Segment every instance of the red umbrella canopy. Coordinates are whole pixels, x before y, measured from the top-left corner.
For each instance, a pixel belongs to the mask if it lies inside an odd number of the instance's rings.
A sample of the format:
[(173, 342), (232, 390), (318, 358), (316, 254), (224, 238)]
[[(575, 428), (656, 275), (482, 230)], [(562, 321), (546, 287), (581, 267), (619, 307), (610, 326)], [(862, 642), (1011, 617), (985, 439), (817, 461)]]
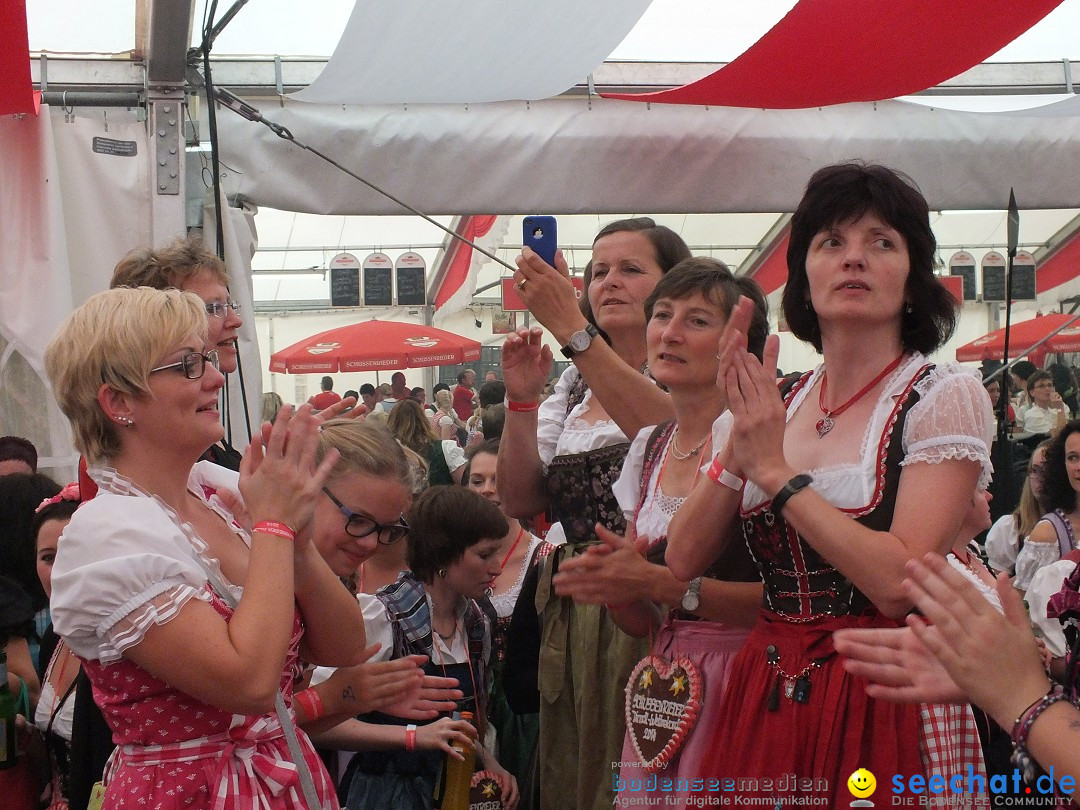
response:
[(326, 373), (395, 370), (473, 362), (480, 358), (481, 343), (444, 330), (420, 324), (372, 320), (321, 332), (273, 354), (270, 365), (271, 372), (296, 373)]
[[(1075, 316), (1063, 313), (1052, 313), (1011, 325), (1010, 336), (1009, 358), (1014, 358), (1029, 354), (1036, 343), (1066, 324), (1074, 320)], [(956, 349), (956, 359), (962, 362), (979, 361), (985, 359), (1000, 359), (1004, 351), (1004, 328), (1000, 328)], [(1080, 352), (1080, 319), (1053, 336), (1036, 350), (1037, 354)]]

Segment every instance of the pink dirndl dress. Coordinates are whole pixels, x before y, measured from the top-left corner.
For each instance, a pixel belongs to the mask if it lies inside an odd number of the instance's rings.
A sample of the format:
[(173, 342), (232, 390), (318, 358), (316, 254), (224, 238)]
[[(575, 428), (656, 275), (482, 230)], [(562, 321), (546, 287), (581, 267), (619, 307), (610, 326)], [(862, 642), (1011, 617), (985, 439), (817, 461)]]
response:
[[(652, 801), (654, 805), (683, 808), (693, 793), (692, 786), (702, 775), (702, 766), (714, 741), (720, 716), (715, 710), (725, 690), (733, 661), (747, 638), (750, 630), (696, 618), (677, 610), (671, 610), (653, 640), (650, 654), (670, 661), (685, 656), (696, 666), (704, 685), (702, 707), (692, 729), (672, 758), (659, 770), (651, 773), (645, 769), (632, 743), (629, 728), (625, 736), (616, 788), (617, 797), (631, 804)], [(612, 490), (635, 526), (638, 536), (650, 538), (649, 559), (662, 564), (668, 523), (684, 499), (664, 495), (660, 482), (664, 457), (674, 432), (674, 422), (662, 428), (646, 427), (638, 434), (628, 454), (622, 474)], [(751, 560), (744, 544), (733, 544), (718, 564), (704, 575), (725, 579), (741, 574), (743, 580), (757, 579)]]
[[(205, 553), (205, 546), (188, 524), (181, 525), (167, 506), (113, 473), (102, 476), (98, 497), (80, 507), (65, 533), (66, 545), (54, 570), (55, 626), (80, 658), (117, 747), (105, 770), (105, 808), (192, 808), (220, 810), (300, 810), (308, 807), (277, 713), (251, 716), (227, 713), (175, 689), (121, 655), (123, 650), (140, 641), (147, 627), (170, 620), (190, 598), (204, 600), (228, 622), (234, 613), (225, 598), (211, 587), (206, 572), (190, 552)], [(334, 785), (306, 734), (297, 728), (299, 746), (323, 808), (338, 808)], [(286, 705), (291, 703), (294, 680), (300, 671), (299, 648), (304, 623), (297, 609), (280, 686)], [(214, 496), (217, 487), (202, 479), (230, 473), (198, 469), (194, 469), (188, 488), (231, 523), (231, 518)], [(218, 577), (216, 561), (203, 559)], [(240, 590), (228, 584), (234, 598)]]

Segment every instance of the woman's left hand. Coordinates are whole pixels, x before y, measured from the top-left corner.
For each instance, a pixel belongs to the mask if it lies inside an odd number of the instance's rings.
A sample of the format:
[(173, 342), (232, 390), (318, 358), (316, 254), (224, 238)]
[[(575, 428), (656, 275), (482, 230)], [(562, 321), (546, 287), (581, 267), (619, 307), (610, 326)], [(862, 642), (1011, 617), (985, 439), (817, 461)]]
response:
[(500, 788), (503, 810), (515, 810), (520, 798), (518, 786), (515, 777), (503, 768), (497, 762), (493, 762), (486, 768)]
[(601, 543), (590, 547), (582, 554), (562, 561), (553, 582), (557, 594), (586, 604), (624, 604), (650, 598), (651, 566), (643, 556), (643, 551), (638, 548), (633, 528), (629, 526), (626, 537), (621, 536), (597, 524), (596, 532)]
[(565, 344), (573, 333), (585, 329), (588, 322), (579, 307), (576, 289), (570, 279), (569, 269), (561, 251), (557, 251), (555, 257), (555, 267), (550, 266), (526, 245), (516, 260), (518, 270), (514, 275), (516, 290), (531, 313), (561, 344)]
[(776, 371), (779, 348), (778, 336), (772, 335), (766, 341), (762, 363), (744, 348), (733, 350), (726, 378), (727, 399), (733, 418), (731, 441), (735, 465), (748, 478), (760, 484), (766, 472), (787, 468), (782, 445), (786, 424), (785, 407), (776, 383)]

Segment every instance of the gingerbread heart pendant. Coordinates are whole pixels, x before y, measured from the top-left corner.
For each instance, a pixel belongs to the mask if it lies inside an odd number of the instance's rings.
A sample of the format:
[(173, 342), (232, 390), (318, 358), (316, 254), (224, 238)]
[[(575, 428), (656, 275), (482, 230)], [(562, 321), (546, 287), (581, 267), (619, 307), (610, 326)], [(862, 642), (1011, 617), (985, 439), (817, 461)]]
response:
[(685, 656), (671, 661), (651, 655), (641, 660), (633, 669), (625, 689), (626, 698), (625, 707), (626, 723), (634, 749), (645, 770), (654, 772), (666, 766), (675, 755), (694, 726), (702, 704), (704, 687), (698, 668)]

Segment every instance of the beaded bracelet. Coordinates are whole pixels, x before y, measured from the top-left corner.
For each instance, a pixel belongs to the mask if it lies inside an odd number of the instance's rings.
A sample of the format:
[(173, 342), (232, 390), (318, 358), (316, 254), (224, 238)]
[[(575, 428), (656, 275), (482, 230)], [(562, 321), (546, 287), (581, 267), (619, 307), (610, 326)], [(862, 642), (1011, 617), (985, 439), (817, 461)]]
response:
[(290, 540), (295, 542), (296, 536), (296, 531), (286, 524), (275, 521), (261, 521), (252, 526), (252, 533), (261, 533), (268, 534)]
[(416, 750), (416, 746), (417, 726), (414, 724), (408, 724), (405, 728), (405, 750), (411, 752)]
[(1031, 728), (1037, 718), (1048, 708), (1055, 703), (1068, 698), (1060, 685), (1055, 685), (1043, 696), (1032, 704), (1016, 719), (1010, 734), (1013, 745), (1013, 751), (1010, 758), (1011, 763), (1022, 773), (1025, 782), (1031, 782), (1035, 777), (1035, 762), (1027, 749), (1026, 744)]
[(325, 713), (325, 708), (321, 697), (314, 688), (308, 688), (294, 694), (293, 698), (293, 702), (302, 708), (306, 716), (305, 723), (320, 719)]

